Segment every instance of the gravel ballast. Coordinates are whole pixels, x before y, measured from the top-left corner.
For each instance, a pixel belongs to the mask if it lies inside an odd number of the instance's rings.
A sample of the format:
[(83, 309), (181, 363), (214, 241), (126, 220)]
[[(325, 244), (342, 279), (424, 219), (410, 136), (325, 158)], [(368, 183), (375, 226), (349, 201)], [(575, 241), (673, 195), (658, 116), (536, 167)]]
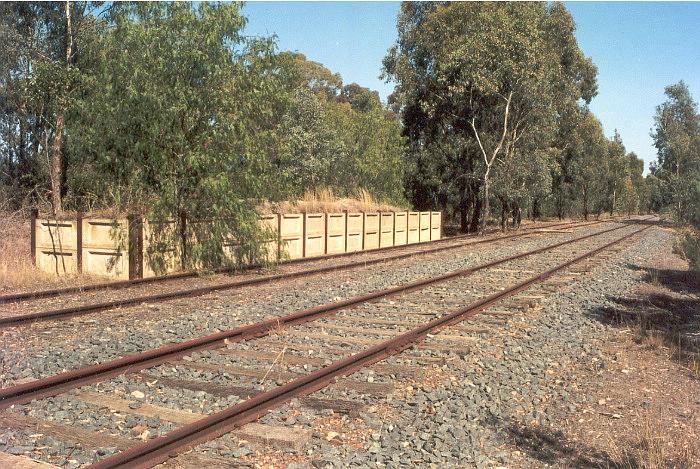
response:
[[(446, 353), (416, 349), (409, 351), (413, 356), (443, 359), (443, 364), (431, 367), (445, 378), (437, 383), (414, 382), (387, 397), (349, 391), (339, 392), (340, 384), (315, 393), (313, 397), (350, 400), (364, 403), (368, 410), (357, 416), (336, 416), (342, 424), (367, 432), (360, 449), (330, 440), (318, 430), (320, 422), (333, 416), (325, 410), (313, 411), (294, 402), (269, 413), (261, 422), (309, 429), (315, 435), (304, 450), (285, 451), (299, 467), (340, 467), (351, 466), (393, 467), (531, 465), (524, 454), (511, 452), (506, 445), (511, 432), (522, 424), (547, 426), (553, 423), (542, 410), (544, 403), (554, 400), (567, 401), (573, 414), (583, 403), (572, 399), (574, 383), (560, 378), (569, 363), (596, 361), (607, 329), (594, 313), (610, 304), (606, 297), (626, 291), (637, 282), (638, 272), (628, 266), (642, 264), (669, 234), (655, 229), (643, 234), (644, 243), (637, 242), (594, 270), (593, 275), (576, 280), (567, 291), (545, 298), (542, 309), (521, 314), (528, 324), (524, 329), (520, 321), (508, 321), (470, 353)], [(95, 362), (244, 323), (442, 273), (601, 230), (597, 228), (558, 235), (556, 240), (537, 237), (512, 243), (505, 242), (466, 253), (421, 257), (419, 261), (366, 269), (363, 282), (351, 282), (352, 274), (328, 281), (321, 289), (312, 279), (296, 282), (296, 290), (278, 291), (271, 295), (239, 301), (220, 294), (214, 303), (201, 298), (187, 301), (207, 305), (209, 311), (196, 311), (149, 323), (149, 328), (136, 331), (117, 322), (99, 338), (77, 338), (67, 345), (49, 344), (41, 350), (31, 348), (21, 362), (2, 377), (9, 383), (20, 378), (44, 376), (83, 364)], [(123, 376), (85, 389), (121, 393), (144, 392), (147, 402), (165, 407), (208, 413), (238, 401), (237, 395), (225, 398), (157, 385), (158, 394), (151, 387)], [(77, 422), (74, 415), (54, 414), (63, 412), (70, 414), (75, 405), (69, 397), (57, 397), (22, 406), (17, 411), (38, 418), (54, 419), (69, 424)], [(256, 388), (256, 379), (234, 378), (166, 365), (148, 371), (152, 374)], [(197, 451), (218, 458), (251, 458), (256, 446), (226, 436), (199, 447)], [(46, 460), (49, 453), (33, 452), (44, 443), (32, 440), (28, 434), (18, 431), (0, 439), (0, 451), (18, 450)], [(88, 422), (88, 427), (100, 426), (128, 438), (132, 435), (123, 418), (107, 414), (102, 421)], [(393, 381), (371, 370), (362, 370), (348, 379), (379, 383)], [(72, 453), (72, 461), (86, 463), (95, 459), (95, 453), (78, 449)], [(212, 364), (226, 364), (228, 356), (206, 351), (202, 357)], [(170, 423), (152, 421), (150, 427), (156, 435), (172, 428)], [(383, 363), (422, 366), (398, 355)], [(463, 324), (484, 325), (479, 317)], [(304, 368), (289, 366), (288, 371), (300, 373)], [(289, 419), (290, 411), (300, 409), (301, 414)], [(285, 341), (305, 343), (303, 338)], [(389, 413), (381, 416), (378, 407)]]

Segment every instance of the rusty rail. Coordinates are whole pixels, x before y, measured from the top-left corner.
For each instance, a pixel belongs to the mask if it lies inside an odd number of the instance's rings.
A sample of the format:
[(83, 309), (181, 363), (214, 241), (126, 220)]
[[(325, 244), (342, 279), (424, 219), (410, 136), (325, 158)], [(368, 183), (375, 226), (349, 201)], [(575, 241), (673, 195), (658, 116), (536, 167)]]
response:
[(221, 347), (227, 342), (242, 341), (266, 335), (269, 331), (281, 326), (293, 325), (314, 320), (342, 309), (362, 303), (424, 288), (429, 285), (464, 276), (511, 261), (534, 255), (628, 227), (623, 225), (543, 247), (495, 260), (470, 268), (458, 270), (439, 276), (410, 282), (402, 285), (357, 296), (341, 301), (328, 303), (266, 320), (174, 344), (165, 345), (148, 351), (129, 355), (110, 361), (80, 368), (30, 382), (0, 389), (0, 411), (16, 404), (23, 404), (35, 399), (53, 396), (68, 390), (114, 377), (127, 372), (133, 372), (162, 364), (173, 359), (199, 351)]
[(143, 468), (152, 467), (165, 461), (176, 454), (218, 437), (246, 423), (253, 421), (294, 398), (314, 392), (328, 385), (337, 377), (348, 375), (397, 353), (425, 339), (430, 332), (462, 321), (475, 315), (503, 299), (514, 295), (568, 267), (650, 228), (647, 226), (615, 240), (517, 284), (507, 289), (493, 294), (415, 328), (392, 339), (387, 340), (287, 383), (172, 431), (155, 439), (135, 446), (93, 464), (88, 468), (95, 469), (109, 469), (118, 467)]
[[(298, 271), (264, 276), (196, 288), (179, 290), (151, 295), (147, 295), (88, 304), (0, 318), (0, 328), (20, 325), (33, 322), (63, 318), (92, 313), (118, 307), (165, 301), (174, 299), (199, 296), (216, 291), (227, 290), (320, 274), (362, 267), (423, 255), (461, 248), (465, 246), (475, 245), (526, 236), (532, 234), (528, 231), (494, 238), (484, 239), (452, 245), (438, 247), (391, 256), (386, 256), (379, 258), (309, 269)], [(388, 247), (382, 249), (404, 248), (418, 245), (417, 244)], [(587, 226), (602, 223), (602, 220), (583, 224)], [(357, 253), (342, 253), (337, 256), (351, 255)], [(372, 252), (380, 249), (360, 252)], [(305, 258), (306, 262), (314, 258)], [(327, 257), (319, 257), (319, 260)]]

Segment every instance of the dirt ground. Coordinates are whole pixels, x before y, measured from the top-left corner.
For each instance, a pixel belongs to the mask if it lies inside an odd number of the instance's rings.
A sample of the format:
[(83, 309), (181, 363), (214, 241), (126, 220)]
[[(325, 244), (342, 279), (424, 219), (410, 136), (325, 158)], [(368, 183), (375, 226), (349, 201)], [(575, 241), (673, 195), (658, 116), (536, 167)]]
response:
[(700, 299), (697, 275), (688, 272), (686, 263), (671, 251), (670, 244), (667, 251), (657, 256), (655, 265), (639, 266), (643, 284), (627, 298), (615, 298), (616, 308), (603, 313), (608, 320), (617, 325), (607, 341), (600, 358), (592, 361), (589, 366), (571, 373), (577, 379), (580, 393), (586, 396), (587, 405), (572, 412), (564, 402), (556, 403), (548, 412), (559, 417), (557, 429), (519, 428), (513, 431), (514, 444), (548, 466), (560, 467), (665, 468), (700, 468)]

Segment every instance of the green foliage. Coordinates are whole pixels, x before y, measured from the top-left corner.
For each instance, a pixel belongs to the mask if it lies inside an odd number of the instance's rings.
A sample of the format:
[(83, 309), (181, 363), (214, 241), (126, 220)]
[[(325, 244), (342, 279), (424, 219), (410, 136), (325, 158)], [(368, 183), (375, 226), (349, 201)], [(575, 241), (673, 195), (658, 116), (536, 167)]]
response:
[[(254, 261), (261, 257), (258, 247), (261, 243), (253, 201), (262, 196), (264, 167), (268, 164), (255, 141), (255, 133), (272, 114), (270, 98), (275, 92), (257, 68), (269, 53), (264, 44), (247, 42), (240, 34), (245, 22), (237, 4), (225, 5), (170, 3), (115, 4), (110, 13), (111, 26), (95, 48), (97, 65), (84, 84), (84, 98), (76, 107), (76, 117), (69, 123), (71, 139), (70, 150), (82, 160), (68, 175), (77, 204), (118, 205), (129, 209), (140, 208), (153, 220), (175, 219), (175, 230), (159, 230), (154, 234), (165, 244), (178, 246), (183, 268), (219, 266), (227, 261), (221, 240), (229, 238), (249, 241), (233, 256), (236, 262)], [(255, 107), (257, 98), (268, 106)]]
[(463, 2), (459, 3), (403, 3), (398, 22), (399, 38), (384, 60), (385, 75), (398, 83), (392, 101), (401, 109), (405, 133), (410, 140), (415, 171), (435, 170), (435, 174), (410, 177), (408, 183), (416, 186), (411, 191), (417, 204), (445, 203), (461, 214), (463, 230), (467, 228), (468, 212), (484, 226), (492, 196), (501, 206), (519, 213), (522, 208), (546, 196), (551, 185), (554, 137), (561, 117), (566, 111), (577, 106), (579, 100), (590, 101), (596, 91), (594, 65), (581, 53), (574, 36), (574, 25), (570, 15), (562, 5)]
[(668, 99), (656, 108), (655, 127), (651, 134), (658, 153), (657, 161), (652, 167), (650, 190), (650, 203), (653, 208), (660, 211), (672, 209), (678, 221), (689, 225), (688, 232), (684, 234), (678, 246), (679, 250), (689, 262), (692, 268), (700, 270), (700, 116), (697, 105), (694, 101), (686, 84), (682, 81), (676, 84), (666, 87), (665, 92)]
[(338, 187), (342, 185), (342, 174), (337, 170), (347, 164), (348, 152), (338, 127), (331, 121), (327, 107), (321, 99), (309, 89), (298, 89), (292, 105), (283, 122), (286, 143), (282, 160), (282, 168), (292, 187), (296, 188), (297, 195), (301, 195), (305, 188)]
[(696, 184), (700, 177), (700, 114), (686, 84), (682, 81), (677, 84), (666, 87), (667, 100), (656, 108), (655, 127), (651, 134), (658, 153), (657, 163), (652, 166), (652, 172), (659, 182), (656, 202), (660, 205), (672, 204), (675, 210), (677, 219), (684, 222), (691, 222), (694, 209), (690, 203), (693, 199)]
[(284, 53), (289, 70), (286, 74), (295, 88), (291, 105), (282, 122), (283, 147), (280, 167), (280, 171), (294, 195), (300, 195), (307, 190), (330, 188), (335, 193), (347, 197), (362, 189), (367, 190), (377, 199), (397, 204), (403, 204), (404, 167), (403, 162), (404, 146), (399, 120), (394, 114), (384, 108), (377, 93), (354, 83), (344, 86), (340, 77), (319, 64), (307, 61), (302, 54)]
[[(49, 181), (48, 149), (58, 148), (62, 165), (63, 206), (75, 210), (111, 209), (142, 212), (155, 224), (150, 246), (157, 254), (153, 267), (161, 271), (168, 262), (165, 252), (175, 247), (184, 268), (218, 266), (227, 262), (242, 263), (268, 258), (263, 250), (266, 234), (258, 230), (256, 208), (265, 202), (297, 197), (309, 189), (328, 187), (345, 196), (367, 189), (375, 199), (403, 203), (403, 144), (398, 119), (381, 104), (378, 93), (355, 84), (343, 85), (341, 76), (295, 52), (278, 52), (273, 38), (246, 37), (240, 4), (186, 3), (121, 3), (117, 4), (69, 3), (8, 3), (0, 5), (1, 62), (0, 67), (0, 195), (18, 206), (25, 195), (36, 200), (55, 194)], [(59, 115), (65, 130), (55, 131)]]
[[(74, 86), (81, 80), (86, 64), (87, 49), (100, 31), (94, 15), (93, 4), (71, 2), (69, 6), (72, 18), (71, 35), (68, 34), (64, 15), (66, 4), (58, 2), (5, 2), (0, 4), (0, 196), (4, 186), (8, 192), (7, 208), (17, 209), (31, 199), (38, 202), (45, 201), (50, 193), (48, 159), (50, 143), (54, 138), (57, 116), (70, 108), (76, 96)], [(67, 67), (66, 61), (66, 47), (69, 39), (73, 46)], [(70, 164), (64, 151), (64, 166)]]

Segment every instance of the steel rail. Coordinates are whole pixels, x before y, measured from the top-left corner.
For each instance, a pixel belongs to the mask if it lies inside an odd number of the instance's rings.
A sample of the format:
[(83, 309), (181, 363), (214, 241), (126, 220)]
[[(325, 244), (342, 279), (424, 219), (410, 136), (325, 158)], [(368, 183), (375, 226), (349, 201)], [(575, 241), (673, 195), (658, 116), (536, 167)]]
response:
[(495, 260), (473, 267), (453, 271), (439, 276), (418, 280), (394, 287), (352, 297), (348, 299), (299, 310), (283, 316), (277, 317), (177, 343), (165, 345), (148, 351), (132, 354), (113, 360), (68, 371), (26, 383), (0, 389), (0, 411), (13, 405), (26, 403), (32, 400), (56, 395), (66, 391), (124, 374), (159, 365), (180, 357), (199, 351), (221, 347), (227, 343), (242, 341), (263, 336), (278, 327), (303, 323), (323, 317), (345, 308), (370, 301), (395, 295), (415, 291), (430, 285), (461, 277), (508, 262), (537, 254), (629, 227), (624, 225)]
[[(184, 289), (161, 293), (87, 304), (0, 318), (0, 328), (16, 326), (28, 323), (70, 317), (92, 313), (123, 306), (130, 306), (143, 303), (150, 303), (182, 298), (199, 296), (216, 291), (227, 290), (291, 279), (331, 272), (369, 266), (390, 261), (400, 260), (416, 256), (424, 255), (481, 244), (531, 235), (534, 233), (527, 231), (495, 238), (483, 239), (451, 245), (438, 247), (395, 255), (335, 265), (314, 268), (292, 272), (282, 273), (235, 281), (195, 288)], [(581, 225), (585, 227), (605, 222), (595, 221)], [(395, 247), (415, 246), (413, 245), (393, 246)]]
[[(0, 304), (20, 302), (26, 300), (46, 298), (58, 296), (65, 294), (76, 293), (105, 289), (122, 289), (137, 285), (178, 280), (185, 278), (197, 277), (205, 272), (199, 271), (190, 271), (145, 278), (103, 282), (80, 286), (42, 290), (34, 292), (28, 292), (0, 295)], [(431, 241), (423, 241), (410, 244), (384, 247), (367, 250), (340, 253), (294, 259), (281, 260), (279, 264), (293, 264), (353, 256), (370, 253), (385, 252), (416, 246), (448, 242), (466, 238), (474, 238), (475, 233), (452, 236)], [(590, 222), (564, 222), (525, 228), (523, 230), (529, 231), (554, 227), (579, 224), (585, 226), (592, 224), (615, 221), (612, 219)], [(212, 271), (214, 273), (230, 273), (237, 271), (233, 268), (219, 268)], [(242, 271), (249, 271), (264, 266), (260, 264), (255, 264), (247, 267)]]
[(462, 321), (475, 315), (505, 298), (512, 296), (528, 288), (577, 263), (650, 228), (647, 226), (633, 232), (532, 277), (502, 291), (497, 292), (428, 322), (396, 337), (382, 342), (282, 385), (179, 428), (145, 443), (135, 445), (121, 452), (90, 465), (89, 469), (108, 469), (127, 466), (133, 468), (149, 468), (165, 461), (176, 454), (218, 437), (246, 423), (253, 421), (294, 398), (314, 392), (326, 386), (338, 377), (349, 375), (362, 368), (385, 359), (402, 351), (425, 339), (431, 332)]

